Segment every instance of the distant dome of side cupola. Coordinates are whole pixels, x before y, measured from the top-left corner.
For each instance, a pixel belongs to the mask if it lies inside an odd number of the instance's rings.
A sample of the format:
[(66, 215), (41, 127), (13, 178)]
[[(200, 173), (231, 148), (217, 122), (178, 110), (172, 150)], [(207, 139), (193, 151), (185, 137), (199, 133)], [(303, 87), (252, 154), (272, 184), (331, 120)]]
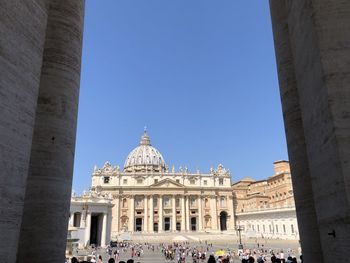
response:
[(155, 148), (151, 146), (150, 139), (147, 133), (146, 128), (141, 138), (140, 145), (131, 151), (127, 157), (124, 166), (124, 172), (130, 173), (133, 172), (165, 172), (165, 162), (160, 152)]

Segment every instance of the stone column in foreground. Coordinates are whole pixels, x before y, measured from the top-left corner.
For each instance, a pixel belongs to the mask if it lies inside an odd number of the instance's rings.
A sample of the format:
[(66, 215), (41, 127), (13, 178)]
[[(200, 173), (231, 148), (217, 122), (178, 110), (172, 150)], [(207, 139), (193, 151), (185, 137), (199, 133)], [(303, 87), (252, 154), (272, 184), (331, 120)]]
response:
[(1, 30), (0, 43), (0, 236), (0, 257), (2, 262), (14, 263), (16, 258), (25, 193), (26, 183), (30, 158), (36, 108), (39, 90), (43, 54), (47, 19), (48, 13), (45, 1), (30, 0), (26, 1), (14, 0), (0, 0), (0, 26)]
[(49, 7), (39, 91), (36, 111), (31, 153), (22, 220), (17, 257), (17, 263), (26, 262), (30, 258), (33, 263), (42, 261), (44, 257), (52, 262), (62, 262), (65, 252), (67, 233), (67, 224), (69, 215), (75, 146), (77, 116), (79, 92), (82, 48), (84, 9), (84, 0), (52, 0), (45, 2), (49, 3)]
[(295, 200), (301, 243), (305, 262), (332, 262), (343, 255), (347, 254), (350, 249), (350, 107), (350, 6), (348, 1), (338, 0), (329, 1), (325, 0), (295, 0), (291, 1), (270, 0), (270, 4), (280, 89)]

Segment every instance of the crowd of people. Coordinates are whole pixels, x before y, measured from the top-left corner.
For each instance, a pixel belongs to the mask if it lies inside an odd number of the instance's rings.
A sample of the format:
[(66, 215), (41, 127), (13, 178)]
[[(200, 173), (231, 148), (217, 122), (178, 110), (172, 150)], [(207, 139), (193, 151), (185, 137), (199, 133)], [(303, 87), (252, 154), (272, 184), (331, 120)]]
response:
[[(90, 250), (90, 255), (86, 256), (84, 260), (79, 261), (77, 257), (72, 257), (67, 263), (89, 262), (96, 263), (136, 263), (141, 262), (146, 249), (150, 253), (154, 253), (164, 258), (164, 262), (185, 263), (232, 263), (236, 262), (249, 263), (262, 263), (266, 262), (277, 263), (303, 263), (302, 255), (298, 261), (293, 250), (286, 250), (286, 254), (281, 250), (277, 250), (261, 248), (255, 249), (247, 249), (243, 251), (239, 251), (231, 250), (228, 248), (224, 250), (213, 251), (213, 245), (206, 242), (194, 245), (187, 242), (174, 242), (170, 244), (162, 243), (157, 245), (146, 243), (142, 244), (138, 243), (124, 242), (113, 243), (113, 247), (108, 246), (105, 252), (106, 256), (103, 260), (102, 256), (97, 252), (101, 253), (101, 249), (93, 247)], [(121, 256), (122, 254), (124, 259), (126, 255), (128, 259), (127, 261), (121, 260)]]

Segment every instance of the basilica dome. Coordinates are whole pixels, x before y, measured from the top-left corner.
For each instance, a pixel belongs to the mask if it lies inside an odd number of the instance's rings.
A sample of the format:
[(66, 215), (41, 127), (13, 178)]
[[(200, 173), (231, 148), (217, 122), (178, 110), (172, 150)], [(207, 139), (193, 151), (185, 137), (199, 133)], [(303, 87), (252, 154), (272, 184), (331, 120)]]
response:
[(155, 148), (151, 146), (150, 139), (148, 135), (146, 129), (141, 138), (140, 145), (131, 151), (128, 156), (125, 162), (124, 167), (124, 172), (144, 172), (148, 171), (157, 172), (161, 172), (165, 171), (165, 162), (160, 152)]

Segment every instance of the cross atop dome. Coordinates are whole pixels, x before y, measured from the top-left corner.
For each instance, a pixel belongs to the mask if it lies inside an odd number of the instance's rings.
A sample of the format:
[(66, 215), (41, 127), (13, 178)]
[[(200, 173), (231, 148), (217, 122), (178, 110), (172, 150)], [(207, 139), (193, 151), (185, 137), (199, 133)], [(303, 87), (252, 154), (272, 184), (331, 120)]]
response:
[(144, 130), (144, 132), (141, 138), (140, 145), (151, 145), (150, 143), (150, 139), (147, 133), (147, 129), (145, 125)]

